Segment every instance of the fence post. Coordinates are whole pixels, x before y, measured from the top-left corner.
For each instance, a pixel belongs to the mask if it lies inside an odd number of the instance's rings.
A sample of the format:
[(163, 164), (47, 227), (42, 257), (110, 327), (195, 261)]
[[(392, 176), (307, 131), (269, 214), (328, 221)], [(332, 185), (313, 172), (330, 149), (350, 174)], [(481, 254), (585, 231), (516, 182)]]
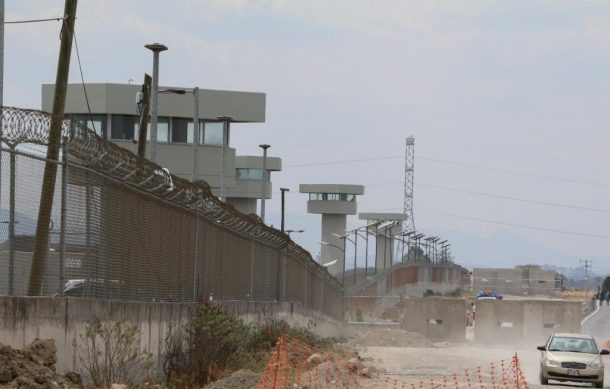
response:
[[(92, 286), (92, 280), (97, 279), (97, 275), (93, 273), (97, 271), (97, 253), (92, 254), (91, 236), (91, 205), (92, 191), (89, 171), (87, 170), (85, 174), (86, 183), (85, 184), (85, 228), (86, 250), (86, 261), (88, 268), (88, 297), (91, 298), (93, 293)], [(94, 266), (93, 259), (95, 256), (96, 262)]]
[(519, 389), (521, 388), (520, 378), (519, 363), (518, 355), (516, 352), (514, 357), (515, 365), (515, 370), (516, 384), (516, 388)]
[[(307, 266), (304, 266), (304, 271), (303, 278), (304, 276), (303, 287), (303, 297), (302, 302), (303, 300), (303, 306), (306, 307), (308, 306), (308, 274), (309, 272)], [(297, 297), (292, 297), (295, 298)]]
[(252, 231), (251, 255), (250, 272), (250, 301), (254, 301), (253, 290), (253, 283), (254, 263), (255, 239), (255, 232), (257, 228), (256, 226)]
[(15, 253), (15, 222), (16, 224), (15, 216), (16, 212), (15, 195), (16, 188), (15, 184), (16, 174), (16, 159), (15, 146), (10, 146), (10, 179), (9, 188), (10, 192), (9, 197), (9, 226), (8, 230), (9, 248), (9, 275), (8, 296), (14, 296), (14, 259)]
[(59, 243), (60, 247), (59, 270), (59, 279), (60, 283), (59, 288), (59, 295), (64, 297), (65, 273), (66, 236), (67, 208), (67, 188), (68, 180), (67, 182), (68, 164), (68, 138), (63, 136), (62, 143), (62, 171), (61, 194), (60, 236)]
[(284, 301), (284, 296), (285, 270), (285, 261), (286, 249), (282, 247), (279, 251), (277, 271), (277, 281), (276, 300), (279, 302)]

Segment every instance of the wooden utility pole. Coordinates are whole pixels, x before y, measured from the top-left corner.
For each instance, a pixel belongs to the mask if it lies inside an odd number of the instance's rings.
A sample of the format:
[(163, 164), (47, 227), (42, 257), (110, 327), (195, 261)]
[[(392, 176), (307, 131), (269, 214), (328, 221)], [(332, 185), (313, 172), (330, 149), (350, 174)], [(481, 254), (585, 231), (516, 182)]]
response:
[(147, 129), (149, 116), (150, 100), (150, 94), (152, 83), (152, 77), (146, 73), (144, 79), (144, 83), (142, 86), (142, 104), (139, 121), (138, 146), (138, 156), (145, 160), (146, 157), (146, 147)]
[(48, 139), (48, 145), (40, 201), (37, 223), (36, 236), (29, 282), (28, 295), (33, 296), (40, 295), (45, 268), (45, 263), (48, 252), (49, 232), (57, 172), (57, 166), (61, 144), (62, 127), (65, 105), (74, 27), (76, 16), (77, 0), (65, 0), (64, 18), (61, 35), (61, 40), (54, 94), (53, 108)]

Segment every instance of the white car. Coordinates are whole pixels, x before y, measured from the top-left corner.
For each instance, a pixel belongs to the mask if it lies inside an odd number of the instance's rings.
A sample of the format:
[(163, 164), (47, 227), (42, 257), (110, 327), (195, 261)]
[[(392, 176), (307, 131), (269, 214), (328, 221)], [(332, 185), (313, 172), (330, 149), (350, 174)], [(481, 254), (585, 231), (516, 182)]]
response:
[(604, 372), (604, 367), (602, 356), (610, 354), (608, 350), (598, 350), (595, 340), (589, 335), (570, 333), (555, 333), (549, 339), (545, 345), (536, 347), (541, 352), (540, 382), (544, 385), (548, 384), (548, 380), (580, 382), (592, 383), (597, 388), (603, 388)]

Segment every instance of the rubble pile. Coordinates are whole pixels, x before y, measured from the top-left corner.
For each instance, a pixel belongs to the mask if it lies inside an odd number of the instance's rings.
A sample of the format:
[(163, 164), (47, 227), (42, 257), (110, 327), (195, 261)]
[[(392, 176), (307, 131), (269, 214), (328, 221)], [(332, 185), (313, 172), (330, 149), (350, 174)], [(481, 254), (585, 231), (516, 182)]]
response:
[(354, 337), (353, 341), (356, 345), (365, 346), (398, 347), (410, 347), (414, 348), (423, 347), (428, 347), (432, 346), (432, 342), (427, 338), (419, 333), (411, 332), (400, 329), (396, 329), (386, 328), (388, 329), (383, 329), (364, 331), (357, 333)]
[(301, 388), (306, 389), (312, 389), (320, 386), (331, 385), (332, 387), (343, 388), (358, 387), (358, 383), (365, 382), (378, 373), (371, 367), (365, 366), (359, 356), (355, 356), (347, 361), (343, 360), (336, 361), (328, 359), (317, 354), (313, 354), (308, 358), (305, 366), (309, 369), (303, 373), (300, 378)]
[(55, 365), (57, 361), (56, 354), (57, 350), (53, 339), (36, 339), (22, 350), (17, 350), (6, 345), (0, 344), (0, 388), (12, 388), (45, 389), (57, 388), (68, 389), (78, 389), (83, 388), (81, 377), (76, 373), (69, 373), (65, 375), (58, 375), (55, 370)]
[(242, 369), (234, 372), (228, 376), (220, 380), (211, 383), (204, 386), (204, 389), (248, 389), (256, 387), (260, 379), (260, 375), (249, 370)]

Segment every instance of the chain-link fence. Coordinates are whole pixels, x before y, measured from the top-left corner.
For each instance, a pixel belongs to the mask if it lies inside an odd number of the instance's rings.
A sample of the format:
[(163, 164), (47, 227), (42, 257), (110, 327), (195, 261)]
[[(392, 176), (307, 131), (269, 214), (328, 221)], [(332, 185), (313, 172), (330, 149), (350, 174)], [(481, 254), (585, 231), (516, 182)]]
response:
[[(2, 107), (0, 218), (0, 268), (8, 270), (0, 273), (0, 295), (26, 295), (30, 281), (38, 210), (43, 173), (46, 162), (56, 164), (58, 172), (52, 212), (48, 252), (44, 264), (42, 294), (151, 301), (191, 301), (203, 298), (217, 300), (292, 301), (320, 311), (340, 319), (342, 289), (337, 280), (311, 258), (311, 254), (279, 231), (267, 226), (257, 217), (240, 213), (231, 206), (218, 200), (205, 182), (192, 183), (168, 173), (160, 167), (100, 138), (78, 123), (64, 120), (62, 127), (64, 143), (59, 161), (45, 161), (51, 115), (42, 112)], [(65, 154), (67, 162), (61, 162)]]

